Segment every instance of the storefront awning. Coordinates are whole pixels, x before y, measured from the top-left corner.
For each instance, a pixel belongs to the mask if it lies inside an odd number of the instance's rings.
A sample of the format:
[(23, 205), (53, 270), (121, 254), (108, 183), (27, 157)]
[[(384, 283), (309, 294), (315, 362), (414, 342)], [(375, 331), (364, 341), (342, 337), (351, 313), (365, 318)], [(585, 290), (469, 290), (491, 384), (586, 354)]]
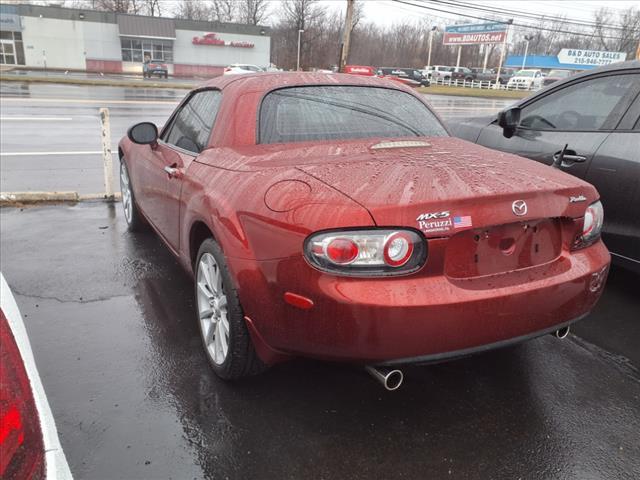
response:
[(145, 38), (166, 39), (174, 40), (176, 36), (175, 31), (175, 25), (173, 19), (160, 18), (154, 17), (146, 17), (131, 15), (118, 15), (117, 20), (120, 36)]

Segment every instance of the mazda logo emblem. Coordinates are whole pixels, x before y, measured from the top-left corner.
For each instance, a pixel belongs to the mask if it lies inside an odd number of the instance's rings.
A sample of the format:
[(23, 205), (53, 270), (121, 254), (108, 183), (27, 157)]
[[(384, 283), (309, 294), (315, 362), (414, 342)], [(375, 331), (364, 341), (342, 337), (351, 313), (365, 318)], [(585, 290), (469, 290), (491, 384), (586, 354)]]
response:
[(526, 215), (528, 210), (526, 202), (523, 200), (517, 200), (512, 203), (512, 209), (513, 213), (517, 216), (522, 216)]

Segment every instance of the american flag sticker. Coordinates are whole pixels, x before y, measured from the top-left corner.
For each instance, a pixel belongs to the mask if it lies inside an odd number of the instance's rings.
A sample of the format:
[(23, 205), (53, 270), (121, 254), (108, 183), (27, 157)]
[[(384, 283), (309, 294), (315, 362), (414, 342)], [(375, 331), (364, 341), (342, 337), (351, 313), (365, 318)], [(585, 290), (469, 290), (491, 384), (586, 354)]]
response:
[(472, 225), (472, 220), (471, 216), (462, 216), (460, 217), (455, 217), (453, 218), (454, 228), (460, 228), (471, 227)]

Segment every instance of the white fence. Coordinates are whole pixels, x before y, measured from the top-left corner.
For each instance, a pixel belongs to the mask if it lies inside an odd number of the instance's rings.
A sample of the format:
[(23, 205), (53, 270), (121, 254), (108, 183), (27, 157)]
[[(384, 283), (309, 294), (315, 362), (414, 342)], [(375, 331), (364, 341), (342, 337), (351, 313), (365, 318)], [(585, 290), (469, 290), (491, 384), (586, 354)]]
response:
[(430, 81), (432, 85), (438, 85), (467, 88), (477, 88), (505, 90), (510, 90), (533, 91), (539, 90), (543, 86), (538, 86), (526, 87), (526, 86), (517, 84), (508, 86), (507, 84), (497, 84), (493, 81), (478, 81), (474, 80), (470, 81), (464, 80), (453, 80), (449, 78), (445, 79), (440, 78), (432, 79)]

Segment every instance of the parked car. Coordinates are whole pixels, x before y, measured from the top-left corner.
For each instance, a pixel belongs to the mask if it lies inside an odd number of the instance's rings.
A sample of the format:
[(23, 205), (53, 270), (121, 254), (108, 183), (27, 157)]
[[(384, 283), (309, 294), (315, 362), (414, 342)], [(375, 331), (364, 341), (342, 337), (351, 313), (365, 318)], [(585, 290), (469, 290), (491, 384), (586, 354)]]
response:
[(522, 69), (524, 70), (519, 70), (507, 81), (507, 88), (520, 89), (537, 89), (542, 87), (542, 73), (540, 70), (532, 69)]
[(386, 67), (378, 68), (378, 76), (388, 77), (393, 80), (398, 80), (407, 85), (415, 87), (420, 86), (429, 86), (430, 82), (421, 72), (420, 70), (409, 68)]
[(72, 476), (63, 450), (61, 446), (56, 427), (46, 395), (40, 379), (24, 324), (14, 297), (2, 273), (0, 275), (0, 478), (7, 480), (38, 479), (49, 480), (71, 480)]
[(368, 76), (377, 76), (377, 69), (371, 66), (353, 65), (345, 65), (343, 73), (355, 75)]
[(424, 71), (422, 71), (423, 75), (426, 71), (426, 75), (429, 80), (442, 80), (446, 81), (451, 79), (451, 73), (454, 67), (448, 66), (436, 65), (434, 66), (426, 67)]
[[(595, 185), (600, 194), (606, 213), (603, 231), (604, 239), (616, 262), (640, 272), (640, 216), (636, 207), (640, 204), (640, 81), (640, 61), (618, 63), (572, 76), (516, 103), (501, 114), (472, 119), (453, 126), (455, 136), (492, 148), (521, 155), (551, 166), (566, 146), (560, 168)], [(577, 195), (574, 202), (585, 202)]]
[(470, 82), (475, 79), (472, 70), (466, 67), (454, 67), (451, 73), (451, 80), (463, 81)]
[[(197, 318), (205, 350), (214, 371), (226, 380), (255, 373), (276, 362), (299, 355), (377, 367), (388, 389), (401, 383), (401, 372), (381, 373), (381, 367), (437, 361), (483, 351), (560, 330), (586, 315), (599, 298), (611, 258), (599, 237), (603, 212), (594, 186), (560, 171), (516, 156), (495, 152), (451, 136), (420, 93), (388, 79), (342, 74), (278, 73), (266, 76), (218, 77), (187, 95), (159, 133), (153, 123), (145, 122), (132, 126), (119, 145), (124, 216), (132, 232), (150, 224), (194, 278)], [(570, 202), (571, 197), (585, 198), (579, 203)]]
[(162, 60), (152, 59), (145, 70), (143, 72), (143, 76), (151, 79), (153, 75), (157, 75), (161, 77), (168, 78), (168, 67), (166, 63)]
[(251, 73), (262, 72), (265, 70), (258, 66), (250, 64), (233, 64), (228, 66), (224, 70), (224, 75), (245, 74)]
[(551, 70), (548, 74), (544, 76), (543, 81), (543, 86), (546, 86), (558, 81), (569, 77), (574, 73), (568, 70)]

